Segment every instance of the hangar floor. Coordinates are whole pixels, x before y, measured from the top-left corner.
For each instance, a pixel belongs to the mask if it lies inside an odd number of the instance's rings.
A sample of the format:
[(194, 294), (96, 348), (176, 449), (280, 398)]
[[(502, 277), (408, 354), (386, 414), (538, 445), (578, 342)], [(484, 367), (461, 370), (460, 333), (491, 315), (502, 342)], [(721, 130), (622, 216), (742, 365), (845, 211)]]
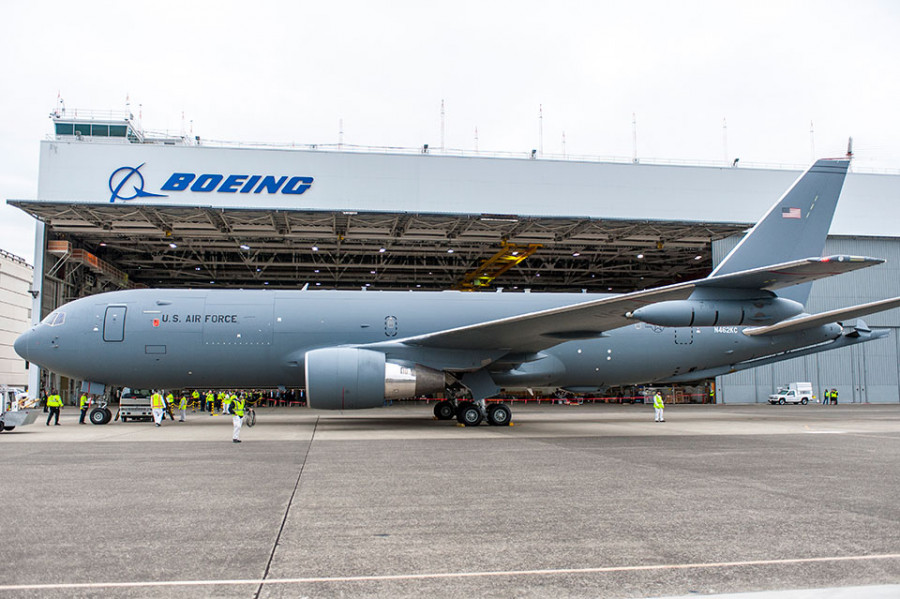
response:
[(665, 424), (653, 424), (649, 405), (517, 406), (516, 426), (465, 428), (429, 419), (430, 406), (407, 406), (343, 414), (296, 409), (260, 409), (258, 426), (243, 431), (243, 444), (231, 444), (229, 419), (196, 413), (184, 424), (166, 422), (162, 429), (141, 423), (77, 426), (75, 410), (65, 409), (61, 427), (30, 426), (0, 436), (3, 445), (0, 595), (29, 597), (96, 596), (341, 597), (630, 597), (900, 584), (900, 510), (895, 497), (900, 456), (900, 406), (671, 406)]

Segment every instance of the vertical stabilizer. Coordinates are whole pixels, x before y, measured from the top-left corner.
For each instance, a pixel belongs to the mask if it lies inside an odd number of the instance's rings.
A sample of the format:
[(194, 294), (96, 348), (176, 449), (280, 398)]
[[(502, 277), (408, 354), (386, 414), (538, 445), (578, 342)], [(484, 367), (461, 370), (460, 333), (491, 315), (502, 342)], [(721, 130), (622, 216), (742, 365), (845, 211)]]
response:
[[(715, 269), (711, 276), (722, 275), (805, 258), (821, 256), (849, 165), (850, 159), (820, 159), (798, 178), (792, 186)], [(779, 290), (779, 295), (805, 304), (808, 297), (811, 283)]]

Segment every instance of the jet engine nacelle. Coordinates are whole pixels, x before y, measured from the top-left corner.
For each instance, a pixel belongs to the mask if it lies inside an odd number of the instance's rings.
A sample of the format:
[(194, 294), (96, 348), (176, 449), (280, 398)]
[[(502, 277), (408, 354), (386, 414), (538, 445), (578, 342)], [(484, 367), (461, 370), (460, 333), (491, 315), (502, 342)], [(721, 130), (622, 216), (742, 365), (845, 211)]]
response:
[(629, 317), (648, 323), (668, 327), (764, 325), (773, 324), (802, 313), (804, 309), (803, 305), (795, 301), (778, 297), (753, 300), (682, 300), (660, 302), (640, 308), (629, 314)]
[(442, 372), (421, 365), (389, 361), (383, 353), (364, 349), (339, 347), (313, 350), (305, 354), (305, 374), (308, 406), (319, 409), (362, 409), (382, 406), (385, 400), (413, 398), (417, 395), (443, 390), (445, 379)]

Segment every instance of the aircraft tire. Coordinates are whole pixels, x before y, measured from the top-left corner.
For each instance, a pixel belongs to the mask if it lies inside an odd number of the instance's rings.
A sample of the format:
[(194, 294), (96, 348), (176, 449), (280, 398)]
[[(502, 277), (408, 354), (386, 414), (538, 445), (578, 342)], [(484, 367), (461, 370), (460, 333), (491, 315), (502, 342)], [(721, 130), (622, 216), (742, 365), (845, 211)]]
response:
[(458, 422), (466, 426), (477, 426), (482, 422), (483, 418), (481, 411), (478, 406), (471, 402), (460, 402), (457, 413), (457, 418)]
[(494, 404), (489, 407), (487, 418), (489, 424), (493, 426), (509, 426), (511, 422), (511, 409), (505, 404)]
[(434, 415), (439, 420), (452, 420), (456, 414), (455, 406), (449, 401), (445, 400), (437, 403), (434, 408)]
[(89, 418), (92, 424), (97, 425), (105, 425), (110, 421), (111, 417), (111, 413), (107, 410), (100, 408), (94, 408), (89, 414)]

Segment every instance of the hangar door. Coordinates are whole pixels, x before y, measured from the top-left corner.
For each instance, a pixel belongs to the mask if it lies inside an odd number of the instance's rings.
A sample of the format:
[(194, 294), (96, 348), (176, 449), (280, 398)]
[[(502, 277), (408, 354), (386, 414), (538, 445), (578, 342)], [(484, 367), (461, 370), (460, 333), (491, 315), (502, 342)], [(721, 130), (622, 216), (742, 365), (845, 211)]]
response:
[(124, 325), (126, 313), (126, 306), (108, 306), (106, 309), (103, 332), (103, 340), (109, 342), (120, 342), (124, 340)]

